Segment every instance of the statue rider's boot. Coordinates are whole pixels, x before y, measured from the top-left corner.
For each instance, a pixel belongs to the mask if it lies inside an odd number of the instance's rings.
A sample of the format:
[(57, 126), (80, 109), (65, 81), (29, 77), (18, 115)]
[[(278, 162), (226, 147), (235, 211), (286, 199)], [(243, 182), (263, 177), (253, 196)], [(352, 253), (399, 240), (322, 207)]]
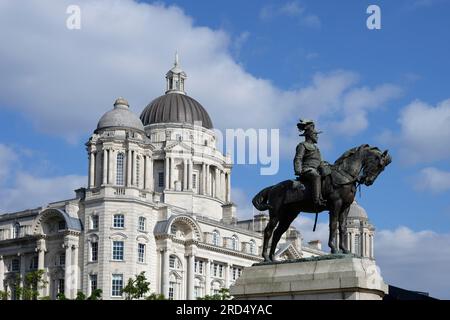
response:
[(326, 205), (326, 200), (324, 200), (321, 196), (321, 184), (320, 177), (319, 177), (312, 179), (313, 195), (313, 201), (316, 206), (322, 206)]

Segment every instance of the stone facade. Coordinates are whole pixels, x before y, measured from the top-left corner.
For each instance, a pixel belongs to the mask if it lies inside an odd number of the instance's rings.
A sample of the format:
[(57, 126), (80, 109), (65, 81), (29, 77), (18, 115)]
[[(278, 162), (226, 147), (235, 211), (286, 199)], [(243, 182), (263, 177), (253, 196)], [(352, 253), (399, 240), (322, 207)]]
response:
[[(145, 270), (152, 292), (161, 293), (172, 299), (194, 299), (230, 286), (239, 276), (243, 269), (261, 260), (262, 233), (269, 219), (265, 214), (258, 214), (253, 219), (240, 221), (236, 217), (236, 208), (231, 199), (231, 159), (216, 149), (216, 137), (210, 126), (211, 122), (205, 110), (199, 113), (208, 125), (194, 121), (200, 105), (163, 105), (164, 110), (173, 120), (173, 115), (182, 114), (186, 120), (163, 121), (144, 124), (130, 109), (127, 100), (119, 97), (114, 104), (114, 108), (103, 115), (86, 145), (89, 162), (87, 188), (76, 189), (74, 198), (52, 203), (40, 208), (0, 215), (0, 290), (8, 290), (11, 299), (15, 298), (15, 280), (20, 276), (19, 286), (23, 284), (24, 275), (31, 270), (42, 269), (48, 285), (40, 293), (54, 299), (60, 292), (73, 299), (79, 290), (90, 296), (93, 289), (102, 289), (104, 299), (124, 299), (120, 290), (131, 277)], [(280, 260), (325, 255), (319, 244), (303, 245), (300, 232), (291, 227), (282, 238), (277, 255)], [(177, 62), (167, 74), (167, 95), (184, 95), (186, 75)], [(151, 104), (147, 112), (151, 115)], [(165, 119), (163, 114), (158, 119)]]

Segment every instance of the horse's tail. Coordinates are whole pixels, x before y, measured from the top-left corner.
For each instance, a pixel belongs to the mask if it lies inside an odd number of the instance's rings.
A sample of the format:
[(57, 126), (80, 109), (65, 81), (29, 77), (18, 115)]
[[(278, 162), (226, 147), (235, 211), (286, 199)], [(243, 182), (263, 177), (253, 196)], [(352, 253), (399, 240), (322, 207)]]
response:
[(269, 190), (272, 188), (270, 187), (266, 187), (257, 194), (256, 194), (252, 200), (252, 202), (255, 208), (260, 211), (265, 211), (269, 209), (268, 198)]

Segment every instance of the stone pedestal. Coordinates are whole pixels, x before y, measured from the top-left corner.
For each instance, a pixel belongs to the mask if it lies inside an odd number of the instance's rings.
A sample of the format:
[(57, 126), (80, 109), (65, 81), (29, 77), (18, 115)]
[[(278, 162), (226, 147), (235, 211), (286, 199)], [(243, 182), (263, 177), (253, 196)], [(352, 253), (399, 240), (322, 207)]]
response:
[(242, 275), (230, 289), (230, 294), (239, 300), (248, 300), (259, 299), (270, 300), (274, 299), (293, 300), (381, 300), (388, 291), (388, 287), (384, 282), (374, 261), (366, 258), (359, 258), (352, 255), (337, 255), (317, 257), (271, 263), (261, 263), (244, 269)]

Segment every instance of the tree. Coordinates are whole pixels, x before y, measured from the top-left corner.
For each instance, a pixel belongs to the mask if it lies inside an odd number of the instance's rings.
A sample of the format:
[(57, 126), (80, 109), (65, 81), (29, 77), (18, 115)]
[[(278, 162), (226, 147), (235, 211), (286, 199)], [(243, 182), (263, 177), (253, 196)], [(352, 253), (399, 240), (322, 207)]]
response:
[(232, 298), (229, 293), (229, 289), (225, 288), (221, 288), (219, 291), (219, 293), (212, 295), (205, 295), (204, 297), (198, 298), (196, 299), (201, 300), (231, 300)]
[(86, 296), (82, 291), (78, 291), (77, 294), (75, 301), (76, 300), (86, 300)]
[(38, 270), (27, 273), (25, 277), (25, 280), (23, 288), (21, 288), (21, 293), (23, 300), (37, 300), (39, 296), (39, 290), (45, 288), (45, 287), (48, 282), (43, 279), (44, 271), (44, 270), (40, 269), (42, 270)]
[(146, 300), (167, 300), (164, 295), (164, 294), (151, 293), (147, 298), (146, 296)]
[(0, 289), (0, 300), (7, 300), (9, 296), (9, 292), (5, 291), (1, 291)]
[(138, 275), (136, 275), (134, 280), (131, 278), (129, 278), (127, 284), (122, 290), (123, 293), (125, 293), (125, 299), (127, 300), (140, 299), (144, 297), (147, 292), (149, 292), (150, 288), (150, 282), (148, 282), (145, 276), (145, 270)]
[(102, 294), (102, 290), (100, 289), (96, 289), (92, 291), (90, 296), (86, 299), (89, 300), (101, 300)]
[(56, 297), (57, 300), (68, 300), (65, 295), (65, 294), (61, 292), (62, 293), (58, 293)]

